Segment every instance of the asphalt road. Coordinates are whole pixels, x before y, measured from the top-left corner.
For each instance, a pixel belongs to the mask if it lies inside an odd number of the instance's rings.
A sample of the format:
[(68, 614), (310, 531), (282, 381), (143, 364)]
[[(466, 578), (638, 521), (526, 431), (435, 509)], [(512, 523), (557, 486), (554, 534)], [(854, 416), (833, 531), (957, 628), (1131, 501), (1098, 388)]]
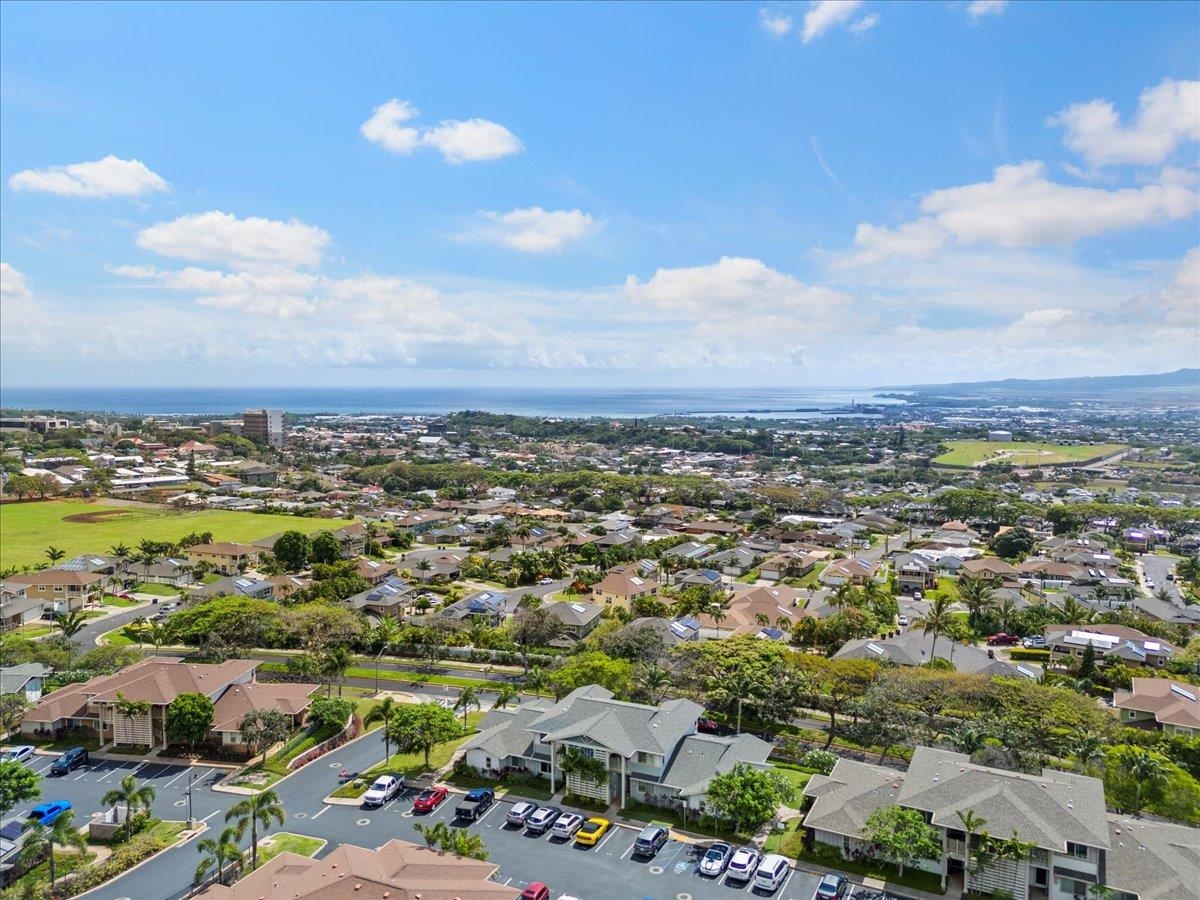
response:
[(1156, 594), (1159, 588), (1165, 587), (1171, 595), (1172, 601), (1175, 605), (1182, 606), (1182, 597), (1176, 582), (1167, 580), (1167, 574), (1174, 569), (1180, 558), (1175, 556), (1167, 556), (1151, 554), (1141, 554), (1138, 558), (1143, 570), (1145, 579), (1155, 582), (1156, 587), (1148, 593)]
[[(749, 890), (699, 876), (695, 867), (704, 849), (672, 840), (652, 861), (633, 861), (630, 852), (637, 832), (629, 828), (613, 828), (597, 847), (585, 849), (504, 827), (508, 803), (500, 800), (480, 821), (467, 826), (482, 833), (501, 881), (521, 888), (533, 880), (549, 883), (555, 896), (566, 894), (585, 900), (671, 900), (685, 894), (697, 899), (731, 897)], [(329, 840), (323, 854), (342, 842), (373, 848), (394, 837), (421, 842), (413, 827), (414, 822), (452, 818), (454, 795), (429, 816), (414, 816), (411, 811), (412, 790), (379, 810), (326, 804), (321, 799), (336, 787), (339, 770), (362, 771), (383, 758), (382, 736), (376, 731), (353, 742), (277, 784), (276, 788), (287, 814), (286, 830)], [(132, 758), (127, 761), (96, 760), (63, 778), (44, 779), (53, 757), (38, 755), (30, 765), (43, 775), (43, 800), (70, 799), (82, 824), (102, 809), (99, 798), (130, 772), (157, 790), (153, 813), (163, 818), (184, 819), (187, 813), (186, 789), (190, 773), (194, 771), (193, 816), (216, 829), (222, 825), (225, 811), (241, 797), (210, 790), (225, 773), (209, 767), (188, 768)], [(187, 894), (192, 873), (200, 858), (194, 840), (164, 853), (113, 882), (84, 895), (91, 900), (174, 900)], [(783, 900), (810, 900), (819, 878), (796, 870), (774, 896)]]

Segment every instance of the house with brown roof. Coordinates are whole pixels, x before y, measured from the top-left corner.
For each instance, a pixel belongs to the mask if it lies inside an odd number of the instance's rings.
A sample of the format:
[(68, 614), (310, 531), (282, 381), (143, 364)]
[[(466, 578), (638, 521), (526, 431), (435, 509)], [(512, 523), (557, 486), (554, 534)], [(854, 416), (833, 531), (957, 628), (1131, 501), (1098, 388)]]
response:
[(306, 683), (266, 683), (251, 682), (231, 684), (214, 704), (214, 717), (211, 734), (227, 749), (248, 753), (249, 749), (240, 733), (240, 724), (246, 714), (259, 710), (275, 709), (290, 718), (293, 729), (303, 725), (311, 702), (311, 695), (319, 686)]
[(705, 639), (719, 639), (739, 635), (754, 635), (768, 639), (782, 640), (790, 635), (792, 627), (802, 618), (813, 616), (799, 605), (800, 591), (786, 586), (752, 586), (737, 592), (724, 608), (720, 622), (710, 612), (695, 616), (700, 623), (700, 638)]
[(592, 586), (593, 600), (604, 606), (613, 606), (628, 610), (635, 600), (656, 595), (659, 587), (659, 582), (653, 578), (644, 577), (636, 565), (627, 565), (614, 568), (599, 582)]
[(192, 566), (205, 562), (211, 564), (218, 573), (224, 575), (237, 575), (246, 568), (257, 563), (262, 551), (258, 546), (235, 543), (210, 543), (208, 544), (197, 544), (188, 548), (188, 559)]
[(213, 900), (261, 900), (268, 897), (314, 900), (388, 900), (516, 900), (520, 893), (519, 887), (500, 884), (492, 879), (500, 867), (496, 864), (440, 852), (393, 838), (375, 850), (344, 843), (319, 860), (284, 851), (230, 886), (214, 884), (198, 895)]
[(1120, 660), (1124, 665), (1163, 668), (1178, 650), (1173, 644), (1147, 635), (1139, 630), (1124, 625), (1099, 623), (1086, 625), (1053, 624), (1044, 626), (1043, 633), (1049, 646), (1051, 664), (1075, 664), (1082, 659), (1087, 647), (1091, 646), (1096, 662), (1104, 666)]
[(89, 603), (100, 603), (107, 576), (95, 573), (46, 569), (37, 572), (13, 574), (6, 579), (8, 586), (23, 589), (25, 597), (41, 603), (43, 608), (56, 612), (71, 612), (81, 610)]
[(371, 585), (377, 585), (383, 581), (389, 576), (397, 574), (398, 568), (395, 564), (367, 558), (359, 558), (356, 563), (356, 574), (363, 578)]
[(1006, 584), (1014, 585), (1018, 583), (1018, 569), (999, 557), (982, 557), (980, 558), (967, 560), (961, 565), (960, 573), (978, 577), (992, 577)]
[(1200, 737), (1200, 687), (1168, 679), (1148, 678), (1132, 678), (1130, 690), (1117, 689), (1114, 694), (1113, 704), (1123, 724), (1160, 730), (1169, 734), (1176, 734), (1186, 737)]
[(839, 586), (843, 584), (862, 585), (874, 579), (878, 570), (878, 562), (859, 557), (836, 559), (824, 569), (818, 577), (823, 584), (834, 586)]
[[(225, 737), (237, 712), (265, 706), (279, 708), (298, 722), (307, 708), (306, 698), (319, 687), (315, 684), (257, 684), (254, 677), (260, 661), (234, 659), (218, 664), (196, 664), (173, 658), (148, 657), (112, 675), (94, 677), (86, 682), (67, 685), (43, 696), (40, 703), (23, 716), (21, 732), (34, 735), (39, 729), (53, 731), (70, 726), (93, 730), (103, 743), (160, 748), (168, 746), (165, 727), (166, 707), (181, 693), (202, 693), (215, 703), (213, 739), (226, 744), (237, 743)], [(117, 704), (122, 700), (144, 701), (150, 707), (144, 715), (122, 716)], [(226, 700), (226, 694), (237, 686), (241, 690)]]

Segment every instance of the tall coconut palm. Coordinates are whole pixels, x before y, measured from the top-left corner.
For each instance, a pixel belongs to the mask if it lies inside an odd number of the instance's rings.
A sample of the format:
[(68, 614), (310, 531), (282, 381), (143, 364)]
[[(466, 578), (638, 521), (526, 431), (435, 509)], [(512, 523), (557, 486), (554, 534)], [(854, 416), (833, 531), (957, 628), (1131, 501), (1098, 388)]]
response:
[(477, 690), (473, 687), (469, 686), (461, 690), (454, 706), (455, 710), (461, 710), (462, 714), (464, 731), (467, 726), (467, 719), (469, 711), (473, 707), (477, 709), (482, 707)]
[(351, 667), (352, 659), (350, 652), (345, 646), (336, 646), (328, 651), (323, 658), (321, 664), (321, 674), (328, 677), (327, 695), (332, 697), (332, 688), (335, 680), (338, 685), (338, 695), (342, 697), (342, 689), (347, 670)]
[(519, 693), (515, 685), (508, 683), (504, 683), (499, 688), (493, 706), (495, 708), (502, 709), (507, 707), (509, 703), (519, 699)]
[(65, 558), (65, 551), (50, 544), (45, 551), (45, 555), (52, 565)]
[(382, 723), (382, 729), (385, 747), (385, 763), (390, 757), (390, 740), (388, 728), (392, 719), (396, 712), (397, 704), (395, 698), (391, 696), (386, 696), (372, 708), (363, 721), (364, 727), (369, 727), (377, 722)]
[(995, 605), (993, 612), (1002, 631), (1010, 634), (1020, 612), (1020, 610), (1016, 602), (1011, 598), (1006, 597)]
[(55, 626), (63, 637), (67, 639), (68, 668), (70, 668), (75, 648), (74, 637), (86, 627), (86, 620), (81, 609), (57, 615), (55, 622)]
[(963, 827), (965, 834), (964, 894), (970, 894), (970, 878), (972, 873), (978, 869), (978, 861), (972, 859), (971, 848), (973, 835), (978, 833), (986, 840), (986, 833), (982, 829), (987, 822), (972, 809), (958, 810), (957, 815)]
[(81, 854), (86, 851), (87, 846), (86, 839), (74, 828), (74, 811), (68, 810), (59, 815), (50, 826), (31, 824), (22, 843), (21, 857), (26, 864), (32, 866), (46, 856), (48, 860), (50, 883), (52, 890), (56, 881), (56, 866), (55, 847), (73, 847)]
[(123, 583), (125, 574), (125, 567), (133, 553), (131, 548), (122, 542), (116, 544), (109, 548), (109, 554), (115, 558), (114, 571), (114, 578)]
[(238, 841), (244, 838), (245, 832), (249, 829), (251, 836), (251, 869), (257, 868), (257, 855), (260, 827), (265, 833), (274, 821), (281, 826), (286, 822), (285, 811), (276, 792), (272, 790), (266, 790), (247, 797), (230, 808), (225, 815), (225, 822), (234, 822), (234, 832)]
[(139, 786), (134, 775), (130, 774), (124, 777), (116, 788), (110, 790), (102, 796), (101, 801), (102, 806), (125, 806), (124, 828), (126, 833), (126, 841), (132, 837), (132, 825), (133, 815), (142, 809), (149, 810), (156, 796), (156, 789), (150, 785), (143, 785)]
[(638, 692), (644, 696), (650, 704), (657, 705), (664, 699), (672, 684), (672, 677), (670, 672), (662, 666), (655, 664), (641, 666), (635, 671), (634, 680)]
[(1132, 811), (1135, 816), (1140, 816), (1143, 805), (1143, 796), (1147, 787), (1161, 784), (1166, 780), (1168, 772), (1166, 767), (1156, 755), (1145, 749), (1140, 749), (1128, 758), (1124, 765), (1126, 771), (1134, 783), (1134, 795), (1135, 807)]
[(1092, 620), (1094, 616), (1093, 612), (1083, 605), (1073, 596), (1068, 596), (1058, 608), (1057, 617), (1062, 624), (1078, 625), (1086, 624)]
[(447, 838), (450, 829), (444, 821), (440, 821), (431, 824), (423, 823), (415, 823), (413, 827), (416, 832), (423, 838), (428, 848), (432, 849), (441, 845)]
[(985, 577), (963, 574), (958, 578), (957, 585), (958, 594), (968, 611), (968, 618), (972, 628), (978, 628), (979, 622), (993, 610), (995, 592), (991, 580)]
[(933, 639), (931, 647), (930, 658), (936, 658), (936, 645), (938, 637), (949, 629), (953, 620), (953, 613), (950, 608), (952, 600), (945, 594), (939, 594), (932, 602), (925, 615), (916, 619), (912, 625), (922, 627), (923, 633), (927, 635), (932, 633)]
[(208, 879), (210, 871), (213, 871), (218, 884), (225, 884), (227, 879), (226, 869), (232, 874), (245, 865), (245, 856), (238, 844), (238, 837), (235, 827), (227, 826), (221, 831), (219, 836), (202, 839), (197, 843), (197, 850), (204, 855), (198, 864), (194, 873), (193, 884), (199, 886)]

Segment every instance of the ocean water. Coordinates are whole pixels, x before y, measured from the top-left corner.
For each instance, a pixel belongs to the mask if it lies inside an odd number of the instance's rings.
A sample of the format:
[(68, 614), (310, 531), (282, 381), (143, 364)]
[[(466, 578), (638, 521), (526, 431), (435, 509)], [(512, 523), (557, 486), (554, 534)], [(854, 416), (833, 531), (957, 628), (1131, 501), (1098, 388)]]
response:
[(502, 413), (562, 417), (644, 417), (658, 415), (747, 415), (776, 418), (813, 418), (854, 403), (884, 404), (898, 401), (875, 399), (873, 389), (741, 388), (633, 390), (619, 389), (492, 389), (415, 387), (409, 388), (105, 388), (93, 387), (61, 388), (4, 387), (0, 389), (0, 406), (9, 409), (44, 409), (150, 415), (157, 414), (236, 415), (246, 409), (264, 406), (302, 414), (441, 414), (469, 409)]

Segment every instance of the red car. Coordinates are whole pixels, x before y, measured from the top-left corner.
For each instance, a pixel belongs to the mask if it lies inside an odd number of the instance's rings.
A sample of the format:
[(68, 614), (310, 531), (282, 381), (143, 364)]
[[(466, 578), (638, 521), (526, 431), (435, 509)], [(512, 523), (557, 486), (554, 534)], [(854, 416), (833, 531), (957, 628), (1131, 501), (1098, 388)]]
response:
[(414, 812), (431, 812), (447, 798), (448, 794), (447, 789), (443, 787), (432, 787), (424, 790), (416, 797), (413, 803), (413, 808)]
[(538, 882), (534, 882), (526, 887), (520, 896), (520, 900), (550, 900), (550, 890), (546, 884)]
[(1002, 632), (988, 637), (987, 642), (988, 646), (1010, 646), (1019, 644), (1021, 639), (1017, 636)]

